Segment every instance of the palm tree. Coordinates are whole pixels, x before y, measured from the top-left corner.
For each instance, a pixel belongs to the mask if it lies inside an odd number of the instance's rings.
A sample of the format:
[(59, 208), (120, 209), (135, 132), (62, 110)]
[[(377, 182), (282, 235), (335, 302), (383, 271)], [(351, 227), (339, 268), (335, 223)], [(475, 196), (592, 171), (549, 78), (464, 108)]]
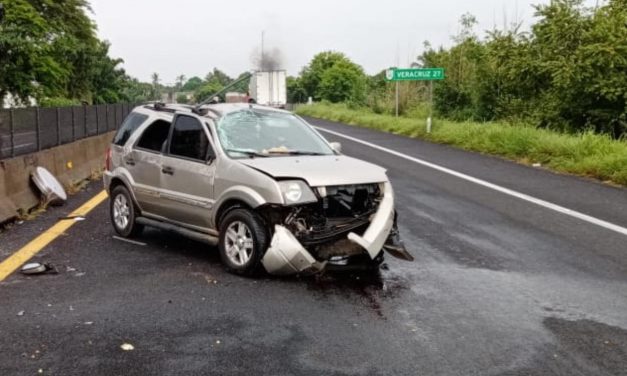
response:
[(158, 73), (154, 72), (151, 76), (152, 84), (152, 88), (151, 99), (154, 100), (159, 100), (161, 99), (160, 80)]
[(176, 86), (175, 86), (177, 91), (180, 91), (184, 84), (186, 80), (186, 79), (185, 75), (182, 74), (176, 77)]

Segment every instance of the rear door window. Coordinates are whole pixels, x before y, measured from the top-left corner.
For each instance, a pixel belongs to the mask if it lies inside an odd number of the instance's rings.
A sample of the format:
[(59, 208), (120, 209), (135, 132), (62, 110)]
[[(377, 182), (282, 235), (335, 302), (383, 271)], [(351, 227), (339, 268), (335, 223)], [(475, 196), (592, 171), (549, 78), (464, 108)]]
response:
[(137, 130), (137, 128), (147, 120), (148, 116), (143, 114), (133, 112), (127, 116), (127, 117), (114, 137), (113, 144), (121, 146), (124, 146), (133, 133)]
[(183, 115), (179, 115), (176, 119), (172, 132), (170, 144), (169, 155), (204, 161), (207, 159), (208, 152), (211, 148), (209, 141), (200, 122), (195, 118)]
[(169, 134), (170, 127), (170, 123), (164, 120), (157, 120), (148, 126), (139, 139), (136, 145), (136, 148), (147, 150), (149, 151), (160, 152), (164, 143), (167, 139)]

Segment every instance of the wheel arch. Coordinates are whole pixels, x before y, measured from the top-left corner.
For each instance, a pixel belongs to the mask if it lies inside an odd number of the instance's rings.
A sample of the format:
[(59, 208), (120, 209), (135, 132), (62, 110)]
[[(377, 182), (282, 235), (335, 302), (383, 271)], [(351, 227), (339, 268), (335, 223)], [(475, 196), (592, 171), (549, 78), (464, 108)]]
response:
[(251, 210), (252, 208), (248, 203), (243, 200), (236, 198), (232, 198), (226, 200), (218, 207), (213, 218), (215, 227), (219, 230), (220, 223), (225, 216), (231, 211), (235, 209), (242, 208)]
[(267, 203), (267, 201), (257, 192), (249, 187), (241, 186), (235, 186), (224, 192), (214, 205), (215, 210), (213, 210), (211, 221), (211, 225), (217, 230), (221, 220), (227, 212), (237, 207), (241, 207), (253, 210), (258, 207)]
[(129, 193), (133, 202), (133, 203), (140, 213), (141, 213), (141, 209), (139, 205), (135, 196), (135, 192), (131, 189), (130, 184), (124, 178), (119, 176), (116, 176), (112, 178), (109, 184), (108, 189), (109, 194), (111, 194), (115, 188), (119, 186), (123, 186)]

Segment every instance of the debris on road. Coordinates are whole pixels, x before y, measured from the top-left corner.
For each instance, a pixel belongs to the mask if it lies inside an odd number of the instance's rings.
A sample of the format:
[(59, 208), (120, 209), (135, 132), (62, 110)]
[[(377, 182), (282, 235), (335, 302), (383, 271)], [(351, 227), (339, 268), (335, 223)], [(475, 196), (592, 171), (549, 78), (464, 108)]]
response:
[(84, 325), (91, 325), (94, 323), (91, 321), (88, 321), (84, 322)]
[(37, 274), (42, 273), (46, 271), (46, 269), (45, 265), (38, 263), (27, 263), (29, 264), (25, 264), (21, 269), (22, 274)]
[(21, 273), (28, 275), (32, 275), (48, 273), (57, 274), (58, 272), (55, 267), (51, 264), (47, 263), (42, 264), (40, 263), (29, 263), (24, 265), (21, 269)]
[(66, 216), (64, 217), (60, 217), (57, 219), (62, 220), (70, 220), (81, 221), (85, 220), (85, 217), (81, 216)]
[(26, 311), (22, 310), (18, 312), (17, 315), (18, 316), (23, 316), (25, 312)]
[(130, 351), (134, 350), (134, 346), (132, 344), (128, 343), (125, 343), (121, 345), (120, 348), (125, 351)]
[(63, 204), (67, 199), (67, 195), (63, 187), (55, 177), (46, 169), (39, 166), (35, 170), (31, 175), (32, 180), (42, 193), (45, 204)]
[(113, 240), (114, 239), (137, 245), (144, 246), (146, 246), (147, 243), (137, 241), (117, 236), (113, 236)]

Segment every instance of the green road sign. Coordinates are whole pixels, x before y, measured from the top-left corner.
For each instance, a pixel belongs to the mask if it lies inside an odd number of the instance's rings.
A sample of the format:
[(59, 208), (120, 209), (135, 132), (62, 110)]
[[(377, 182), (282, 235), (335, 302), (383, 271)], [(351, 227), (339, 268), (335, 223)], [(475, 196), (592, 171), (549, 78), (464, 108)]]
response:
[(409, 68), (405, 69), (397, 68), (391, 68), (386, 71), (386, 80), (391, 81), (423, 81), (440, 80), (444, 79), (444, 68)]

